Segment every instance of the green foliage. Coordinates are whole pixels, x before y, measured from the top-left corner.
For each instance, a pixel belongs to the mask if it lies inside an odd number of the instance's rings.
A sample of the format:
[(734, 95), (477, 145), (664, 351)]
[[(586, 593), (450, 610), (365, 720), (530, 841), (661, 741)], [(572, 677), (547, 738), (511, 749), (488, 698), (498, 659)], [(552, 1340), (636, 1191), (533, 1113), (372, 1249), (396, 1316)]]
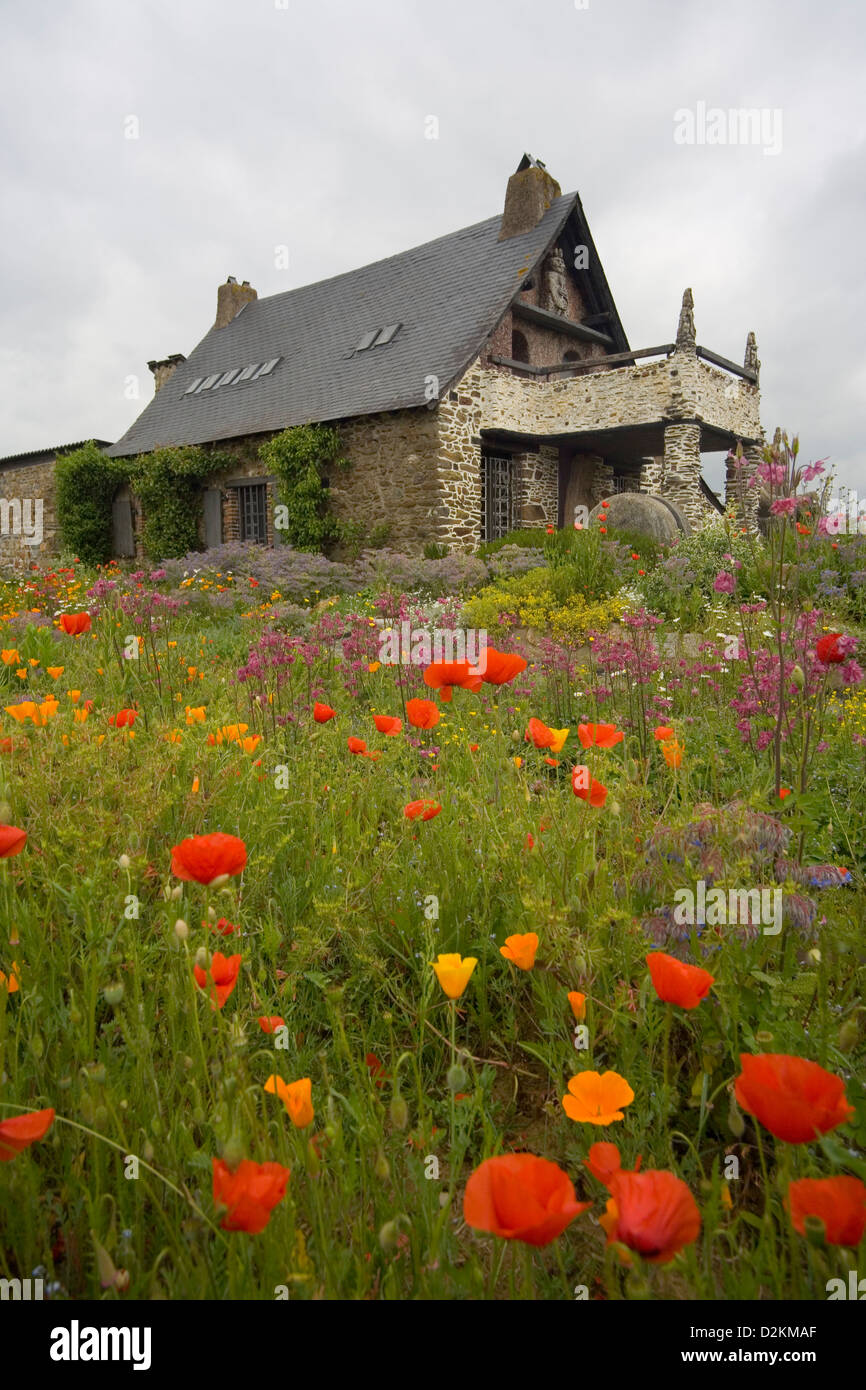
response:
[(170, 558), (183, 555), (198, 546), (199, 523), (201, 518), (203, 485), (207, 478), (231, 465), (232, 460), (194, 446), (182, 446), (157, 450), (134, 459), (130, 474), (131, 485), (141, 501), (143, 513), (143, 543), (147, 554), (154, 559)]
[(624, 528), (608, 526), (608, 539), (628, 548), (630, 556), (633, 552), (639, 556), (640, 566), (648, 572), (659, 562), (663, 554), (663, 548), (659, 542), (637, 531)]
[(284, 541), (297, 550), (316, 552), (344, 537), (350, 547), (358, 541), (354, 522), (341, 525), (329, 511), (325, 471), (331, 467), (348, 468), (351, 463), (341, 454), (342, 444), (338, 430), (326, 425), (308, 424), (287, 429), (263, 443), (259, 451), (261, 462), (279, 481), (279, 500), (288, 509), (288, 525), (278, 531)]
[(498, 581), (484, 588), (465, 605), (464, 618), (469, 626), (495, 631), (503, 614), (519, 625), (559, 638), (581, 642), (590, 629), (603, 630), (624, 613), (626, 602), (615, 596), (588, 598), (573, 585), (573, 567), (563, 566), (556, 569), (542, 567)]
[(747, 594), (759, 591), (760, 584), (748, 544), (741, 535), (731, 536), (723, 525), (711, 525), (696, 534), (686, 537), (670, 548), (654, 568), (638, 581), (638, 588), (648, 608), (666, 618), (681, 618), (688, 626), (697, 621), (707, 604), (718, 598), (713, 589), (713, 582), (719, 571), (731, 571), (731, 561), (723, 559), (726, 554), (741, 562), (740, 581), (741, 591)]
[(544, 530), (540, 528), (524, 528), (514, 530), (499, 538), (484, 542), (478, 547), (478, 554), (483, 558), (500, 550), (505, 546), (512, 545), (528, 549), (537, 549), (542, 547), (547, 538)]
[(109, 458), (91, 441), (56, 460), (57, 514), (63, 548), (87, 563), (104, 563), (110, 558), (112, 547), (112, 501), (117, 490), (127, 479), (128, 465), (126, 460)]

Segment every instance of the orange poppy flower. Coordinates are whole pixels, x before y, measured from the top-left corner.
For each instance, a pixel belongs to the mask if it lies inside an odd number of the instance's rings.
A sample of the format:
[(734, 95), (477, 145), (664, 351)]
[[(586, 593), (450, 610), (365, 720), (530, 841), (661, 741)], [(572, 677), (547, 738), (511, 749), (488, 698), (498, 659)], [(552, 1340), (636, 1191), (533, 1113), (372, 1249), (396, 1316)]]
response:
[(430, 963), (447, 997), (453, 999), (459, 998), (466, 989), (469, 979), (478, 962), (476, 958), (461, 958), (460, 953), (440, 953), (436, 962)]
[(586, 1015), (586, 994), (576, 991), (571, 991), (567, 996), (575, 1021), (580, 1022), (584, 1022)]
[(572, 773), (572, 786), (575, 795), (588, 802), (593, 807), (599, 809), (604, 807), (608, 792), (606, 787), (594, 777), (591, 778), (591, 784), (589, 788), (579, 785), (579, 780), (582, 780), (582, 769), (576, 766)]
[(186, 721), (187, 725), (191, 725), (204, 722), (206, 714), (205, 706), (195, 707), (186, 706)]
[(72, 704), (76, 704), (80, 698), (81, 694), (81, 690), (67, 690), (67, 696)]
[(425, 669), (423, 677), (425, 684), (432, 689), (440, 691), (440, 699), (444, 702), (449, 702), (452, 698), (452, 687), (456, 686), (477, 694), (483, 683), (483, 677), (468, 660), (449, 662), (434, 662)]
[(628, 1106), (634, 1099), (634, 1093), (625, 1078), (610, 1070), (602, 1074), (592, 1071), (582, 1071), (568, 1081), (568, 1094), (561, 1099), (568, 1117), (577, 1122), (605, 1125), (624, 1119), (621, 1107)]
[(5, 1120), (0, 1121), (0, 1161), (10, 1161), (31, 1144), (42, 1139), (52, 1125), (55, 1115), (53, 1107), (44, 1110), (17, 1115)]
[(216, 1205), (226, 1209), (220, 1223), (222, 1229), (232, 1231), (238, 1230), (253, 1234), (259, 1233), (267, 1226), (272, 1211), (284, 1197), (290, 1176), (290, 1169), (275, 1162), (259, 1164), (251, 1160), (243, 1160), (233, 1173), (222, 1159), (213, 1159), (213, 1200)]
[(677, 768), (681, 765), (684, 750), (684, 746), (675, 739), (669, 739), (662, 742), (662, 751), (664, 759), (668, 766)]
[(607, 1215), (600, 1220), (608, 1236), (608, 1242), (621, 1242), (652, 1263), (667, 1264), (682, 1249), (696, 1240), (701, 1228), (701, 1216), (693, 1196), (686, 1184), (671, 1171), (647, 1170), (641, 1173), (622, 1170), (612, 1176), (610, 1182), (611, 1199), (607, 1205)]
[(112, 715), (108, 720), (109, 724), (117, 728), (131, 727), (136, 719), (138, 711), (130, 708), (126, 708), (120, 710), (116, 715)]
[(285, 1020), (280, 1016), (259, 1016), (257, 1021), (262, 1031), (268, 1034), (274, 1034), (278, 1028), (285, 1026)]
[(491, 646), (487, 646), (481, 654), (477, 668), (482, 674), (484, 682), (499, 686), (509, 682), (526, 669), (527, 665), (526, 659), (516, 654), (501, 653)]
[(507, 937), (505, 943), (500, 949), (500, 954), (511, 961), (521, 970), (528, 971), (533, 968), (538, 947), (539, 939), (537, 933), (531, 932), (524, 934), (515, 934)]
[(826, 1179), (803, 1179), (790, 1182), (787, 1205), (795, 1231), (806, 1236), (805, 1219), (810, 1216), (819, 1218), (824, 1224), (826, 1242), (831, 1245), (858, 1246), (866, 1229), (866, 1185), (859, 1179), (849, 1176), (839, 1176)]
[[(0, 968), (0, 988), (5, 986), (9, 995), (20, 990), (19, 973), (19, 967), (17, 962), (13, 960), (10, 970), (8, 981), (6, 975)], [(11, 944), (17, 944), (14, 939)]]
[(855, 1112), (847, 1100), (843, 1080), (810, 1060), (786, 1054), (740, 1055), (742, 1070), (735, 1082), (735, 1097), (742, 1109), (755, 1116), (765, 1128), (777, 1138), (790, 1143), (806, 1143), (848, 1121)]
[(206, 886), (212, 884), (217, 880), (233, 876), (241, 872), (246, 865), (247, 853), (244, 841), (233, 835), (217, 832), (209, 834), (188, 837), (172, 849), (171, 873), (184, 881), (195, 881)]
[(463, 1208), (464, 1220), (472, 1228), (537, 1247), (548, 1246), (590, 1203), (577, 1201), (574, 1187), (567, 1175), (557, 1164), (529, 1153), (518, 1153), (492, 1157), (482, 1162), (470, 1176), (465, 1190)]
[(615, 724), (591, 723), (578, 725), (578, 736), (583, 747), (597, 746), (603, 748), (612, 748), (624, 740), (624, 733), (616, 730)]
[(533, 717), (529, 721), (525, 734), (525, 741), (531, 741), (538, 750), (549, 748), (555, 753), (560, 753), (570, 731), (568, 728), (562, 729), (554, 729), (547, 726), (541, 721)]
[(75, 614), (62, 614), (60, 618), (60, 627), (68, 635), (78, 636), (90, 631), (92, 625), (90, 613), (84, 612)]
[(336, 716), (336, 711), (329, 706), (319, 702), (315, 702), (313, 709), (313, 714), (314, 720), (318, 723), (325, 723)]
[(46, 668), (48, 674), (55, 680), (59, 678), (63, 673), (65, 668), (62, 666), (50, 666)]
[(3, 649), (0, 652), (0, 657), (5, 665), (20, 665), (21, 659), (17, 649)]
[(413, 698), (406, 702), (406, 715), (413, 727), (424, 729), (431, 729), (437, 725), (440, 719), (440, 711), (434, 702), (424, 699)]
[(254, 753), (262, 739), (262, 735), (250, 735), (237, 741), (243, 752), (250, 754)]
[(214, 952), (208, 972), (196, 964), (194, 971), (196, 982), (202, 990), (208, 989), (212, 1008), (222, 1009), (236, 986), (242, 958), (240, 953), (227, 958), (220, 952)]
[(420, 817), (423, 821), (429, 821), (440, 813), (442, 809), (441, 804), (431, 800), (417, 800), (406, 805), (404, 809), (404, 816), (411, 821)]
[(314, 1111), (311, 1098), (311, 1078), (306, 1078), (286, 1084), (279, 1076), (271, 1075), (264, 1085), (265, 1091), (278, 1096), (283, 1103), (294, 1126), (302, 1130), (314, 1121)]
[(374, 715), (374, 723), (378, 732), (390, 737), (398, 735), (402, 730), (402, 722), (399, 718), (385, 715)]
[(714, 977), (704, 969), (685, 963), (666, 953), (658, 951), (648, 954), (645, 958), (656, 993), (660, 1000), (690, 1010), (697, 1008), (715, 982)]
[(669, 726), (657, 726), (654, 731), (654, 738), (658, 741), (662, 742), (675, 737), (675, 731)]
[(0, 858), (14, 857), (22, 851), (27, 839), (27, 832), (13, 826), (0, 825)]

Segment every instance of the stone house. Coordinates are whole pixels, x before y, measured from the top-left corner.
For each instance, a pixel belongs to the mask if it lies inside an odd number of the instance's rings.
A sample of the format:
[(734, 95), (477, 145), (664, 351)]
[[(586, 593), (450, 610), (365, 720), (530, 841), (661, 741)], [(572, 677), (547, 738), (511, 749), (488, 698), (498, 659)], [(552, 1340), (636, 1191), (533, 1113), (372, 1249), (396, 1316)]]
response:
[[(212, 478), (204, 496), (203, 545), (243, 538), (272, 544), (275, 488), (256, 456), (262, 439), (301, 422), (331, 423), (339, 428), (351, 469), (329, 479), (332, 512), (369, 530), (388, 522), (388, 545), (415, 553), (430, 541), (467, 549), (518, 526), (570, 525), (576, 505), (591, 508), (614, 491), (643, 490), (666, 498), (695, 527), (717, 517), (722, 506), (701, 477), (701, 453), (726, 450), (739, 440), (754, 461), (762, 441), (757, 350), (749, 333), (743, 367), (697, 344), (691, 292), (684, 295), (675, 342), (631, 350), (577, 194), (565, 194), (541, 163), (524, 156), (507, 185), (503, 214), (347, 274), (265, 298), (232, 277), (218, 288), (216, 321), (188, 358), (180, 354), (149, 362), (156, 386), (154, 398), (108, 454), (123, 457), (180, 444), (211, 445), (237, 459), (237, 466)], [(115, 503), (117, 534), (128, 551), (135, 526), (134, 499), (120, 494)]]
[[(0, 458), (0, 564), (20, 567), (56, 553), (59, 548), (57, 535), (55, 463), (58, 457), (80, 447), (84, 440), (74, 443), (21, 453)], [(97, 440), (98, 446), (104, 449), (109, 446), (109, 441)]]

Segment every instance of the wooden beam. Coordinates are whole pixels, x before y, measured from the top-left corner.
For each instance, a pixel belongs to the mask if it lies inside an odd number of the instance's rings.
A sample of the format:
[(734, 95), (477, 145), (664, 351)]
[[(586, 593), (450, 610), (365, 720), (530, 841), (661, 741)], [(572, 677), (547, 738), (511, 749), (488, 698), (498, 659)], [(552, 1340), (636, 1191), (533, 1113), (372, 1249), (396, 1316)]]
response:
[(594, 359), (582, 362), (570, 362), (555, 365), (545, 370), (559, 372), (574, 371), (578, 372), (588, 370), (592, 368), (605, 368), (626, 363), (645, 357), (663, 355), (669, 355), (675, 350), (675, 344), (665, 344), (654, 347), (609, 355), (599, 359)]
[(730, 372), (754, 384), (758, 383), (758, 377), (756, 372), (749, 368), (741, 367), (732, 361), (701, 346), (696, 346), (696, 354), (705, 360)]
[(609, 335), (562, 317), (549, 311), (516, 300), (511, 307), (516, 317), (525, 319), (538, 325), (562, 334), (580, 339), (584, 341), (599, 343), (604, 346), (614, 346), (614, 340)]

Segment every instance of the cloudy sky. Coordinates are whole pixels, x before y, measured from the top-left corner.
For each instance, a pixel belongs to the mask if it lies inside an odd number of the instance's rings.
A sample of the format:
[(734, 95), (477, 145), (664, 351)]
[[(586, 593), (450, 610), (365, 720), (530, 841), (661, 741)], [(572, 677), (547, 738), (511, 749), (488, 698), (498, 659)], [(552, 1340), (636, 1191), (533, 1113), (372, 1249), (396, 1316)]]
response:
[[(4, 60), (0, 108), (0, 226), (7, 282), (0, 298), (0, 456), (89, 437), (117, 440), (153, 393), (147, 359), (191, 350), (213, 322), (217, 286), (230, 272), (266, 295), (340, 273), (500, 212), (507, 178), (525, 150), (544, 160), (565, 191), (579, 191), (630, 342), (635, 348), (673, 339), (683, 288), (692, 286), (699, 342), (741, 363), (748, 329), (758, 337), (765, 428), (799, 431), (805, 456), (828, 457), (840, 480), (866, 496), (862, 401), (866, 395), (866, 282), (862, 268), (866, 195), (866, 11), (859, 0), (731, 0), (716, 5), (685, 0), (128, 0), (66, 0), (62, 5), (0, 0)], [(699, 111), (760, 108), (765, 133), (753, 144), (707, 143)], [(677, 143), (677, 111), (695, 114), (694, 144)], [(717, 459), (706, 474), (718, 486)]]

